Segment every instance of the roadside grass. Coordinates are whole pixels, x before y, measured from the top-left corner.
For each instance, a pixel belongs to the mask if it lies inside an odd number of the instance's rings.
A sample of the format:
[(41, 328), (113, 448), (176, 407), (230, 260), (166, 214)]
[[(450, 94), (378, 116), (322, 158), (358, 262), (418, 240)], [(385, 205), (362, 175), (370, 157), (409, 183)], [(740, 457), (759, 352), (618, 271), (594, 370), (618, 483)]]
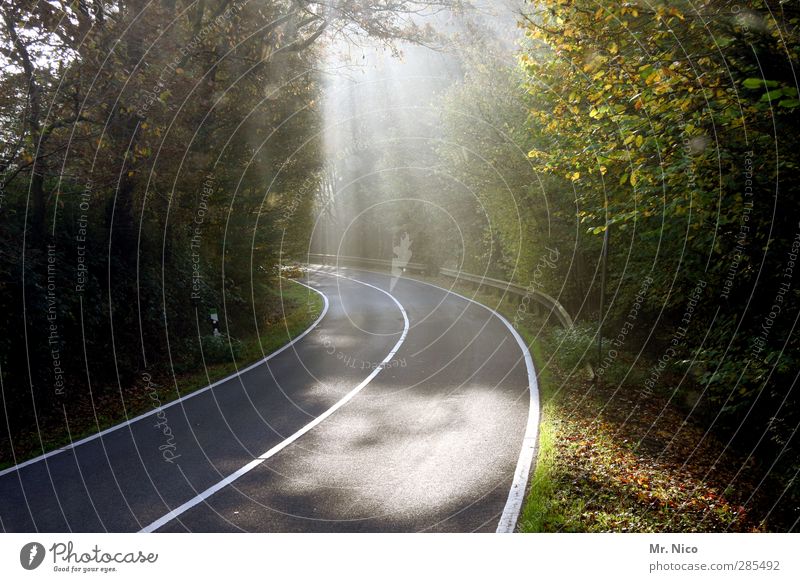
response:
[[(686, 411), (662, 393), (640, 394), (639, 373), (627, 374), (628, 381), (592, 383), (584, 374), (565, 372), (577, 368), (562, 366), (554, 337), (561, 333), (544, 333), (534, 353), (538, 366), (543, 405), (543, 435), (554, 440), (550, 451), (545, 450), (544, 463), (537, 466), (532, 477), (530, 490), (518, 527), (522, 532), (747, 532), (767, 529), (748, 509), (748, 492), (755, 489), (755, 473), (745, 460), (728, 450), (702, 427), (686, 419)], [(625, 372), (616, 371), (608, 376), (625, 377)], [(639, 369), (645, 369), (650, 363), (638, 362)], [(621, 361), (619, 367), (630, 365)]]
[(604, 370), (603, 381), (595, 383), (588, 378), (575, 345), (570, 344), (576, 338), (534, 316), (517, 314), (517, 304), (508, 297), (501, 298), (493, 291), (486, 292), (439, 277), (419, 277), (423, 281), (435, 283), (495, 309), (515, 325), (531, 351), (536, 367), (541, 406), (538, 452), (518, 526), (520, 532), (744, 532), (768, 530), (768, 526), (757, 519), (753, 508), (768, 496), (762, 489), (754, 499), (747, 499), (760, 479), (752, 463), (738, 456), (686, 416), (686, 410), (668, 396), (678, 378), (664, 375), (664, 389), (641, 398), (641, 382), (651, 362), (620, 353), (618, 360)]
[(152, 372), (152, 386), (148, 387), (146, 383), (136, 382), (124, 389), (124, 407), (120, 401), (119, 393), (94, 397), (82, 403), (78, 414), (72, 413), (68, 423), (43, 420), (39, 427), (14, 436), (12, 456), (9, 442), (0, 449), (0, 469), (6, 468), (99, 432), (193, 392), (229, 375), (254, 362), (262, 359), (305, 331), (322, 311), (323, 301), (318, 294), (289, 279), (283, 279), (279, 297), (285, 313), (261, 329), (260, 337), (255, 334), (235, 340), (236, 349), (232, 358), (228, 352), (227, 361), (211, 363), (206, 359), (206, 366), (199, 365), (199, 369), (175, 370), (164, 369)]
[(281, 287), (281, 297), (286, 311), (280, 318), (274, 321), (261, 333), (260, 338), (254, 335), (241, 341), (240, 347), (237, 351), (235, 360), (206, 365), (206, 369), (181, 375), (179, 379), (182, 394), (188, 393), (206, 386), (211, 383), (234, 373), (238, 370), (264, 358), (290, 341), (307, 329), (322, 311), (323, 301), (320, 295), (289, 279), (284, 279), (288, 286)]
[[(549, 370), (540, 370), (537, 365), (537, 379), (539, 387), (541, 405), (537, 455), (524, 505), (518, 523), (518, 528), (522, 531), (556, 531), (561, 528), (565, 520), (564, 513), (551, 502), (557, 494), (557, 476), (559, 472), (559, 453), (558, 440), (560, 436), (560, 426), (553, 410), (551, 389), (555, 382)], [(526, 332), (523, 337), (528, 344), (535, 363), (543, 361), (540, 344), (530, 340)]]

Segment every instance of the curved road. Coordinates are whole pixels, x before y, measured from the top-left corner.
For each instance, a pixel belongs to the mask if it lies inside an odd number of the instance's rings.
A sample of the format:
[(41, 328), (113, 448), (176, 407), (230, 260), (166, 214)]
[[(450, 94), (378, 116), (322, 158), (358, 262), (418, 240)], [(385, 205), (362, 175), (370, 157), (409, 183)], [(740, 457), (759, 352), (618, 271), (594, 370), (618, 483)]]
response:
[[(492, 312), (460, 296), (420, 282), (377, 273), (319, 268), (311, 272), (306, 283), (326, 297), (327, 311), (305, 335), (261, 363), (213, 386), (57, 453), (0, 472), (0, 525), (4, 531), (190, 531), (194, 532), (225, 531), (510, 531), (515, 521), (535, 445), (538, 403), (531, 361), (508, 325)], [(171, 430), (172, 440), (165, 439), (164, 428)], [(166, 448), (176, 457), (166, 462)]]

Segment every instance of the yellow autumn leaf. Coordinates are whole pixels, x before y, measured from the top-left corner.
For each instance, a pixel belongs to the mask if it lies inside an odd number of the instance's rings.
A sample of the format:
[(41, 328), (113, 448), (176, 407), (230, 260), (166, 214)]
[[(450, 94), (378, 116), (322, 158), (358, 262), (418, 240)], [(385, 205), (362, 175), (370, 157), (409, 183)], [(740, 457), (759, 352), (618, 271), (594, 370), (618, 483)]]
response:
[(669, 14), (670, 16), (674, 16), (681, 20), (681, 21), (686, 20), (684, 16), (677, 8), (673, 7), (669, 9)]

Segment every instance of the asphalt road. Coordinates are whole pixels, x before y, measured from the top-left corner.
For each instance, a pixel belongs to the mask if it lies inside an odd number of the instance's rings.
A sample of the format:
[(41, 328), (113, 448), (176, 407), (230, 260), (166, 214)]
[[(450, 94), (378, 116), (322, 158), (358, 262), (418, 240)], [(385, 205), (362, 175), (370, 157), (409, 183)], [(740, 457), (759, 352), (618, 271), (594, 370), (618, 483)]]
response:
[[(327, 297), (328, 311), (306, 335), (267, 361), (205, 391), (69, 449), (0, 474), (0, 525), (4, 531), (75, 532), (132, 531), (209, 532), (496, 531), (506, 508), (506, 522), (512, 523), (527, 473), (523, 443), (539, 415), (528, 389), (532, 370), (510, 328), (492, 312), (461, 297), (422, 283), (377, 273), (322, 268), (311, 273), (306, 283)], [(166, 448), (179, 457), (165, 461)], [(167, 441), (163, 427), (168, 426), (172, 436)]]

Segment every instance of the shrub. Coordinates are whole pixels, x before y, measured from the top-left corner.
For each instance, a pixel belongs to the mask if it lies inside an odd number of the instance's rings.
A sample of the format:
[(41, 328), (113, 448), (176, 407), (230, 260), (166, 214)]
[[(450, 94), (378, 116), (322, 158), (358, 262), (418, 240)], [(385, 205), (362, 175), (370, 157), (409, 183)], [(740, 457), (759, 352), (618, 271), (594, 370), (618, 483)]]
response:
[(240, 340), (223, 335), (219, 336), (208, 335), (201, 337), (203, 357), (206, 365), (210, 365), (231, 362), (240, 358), (242, 350), (242, 344)]

